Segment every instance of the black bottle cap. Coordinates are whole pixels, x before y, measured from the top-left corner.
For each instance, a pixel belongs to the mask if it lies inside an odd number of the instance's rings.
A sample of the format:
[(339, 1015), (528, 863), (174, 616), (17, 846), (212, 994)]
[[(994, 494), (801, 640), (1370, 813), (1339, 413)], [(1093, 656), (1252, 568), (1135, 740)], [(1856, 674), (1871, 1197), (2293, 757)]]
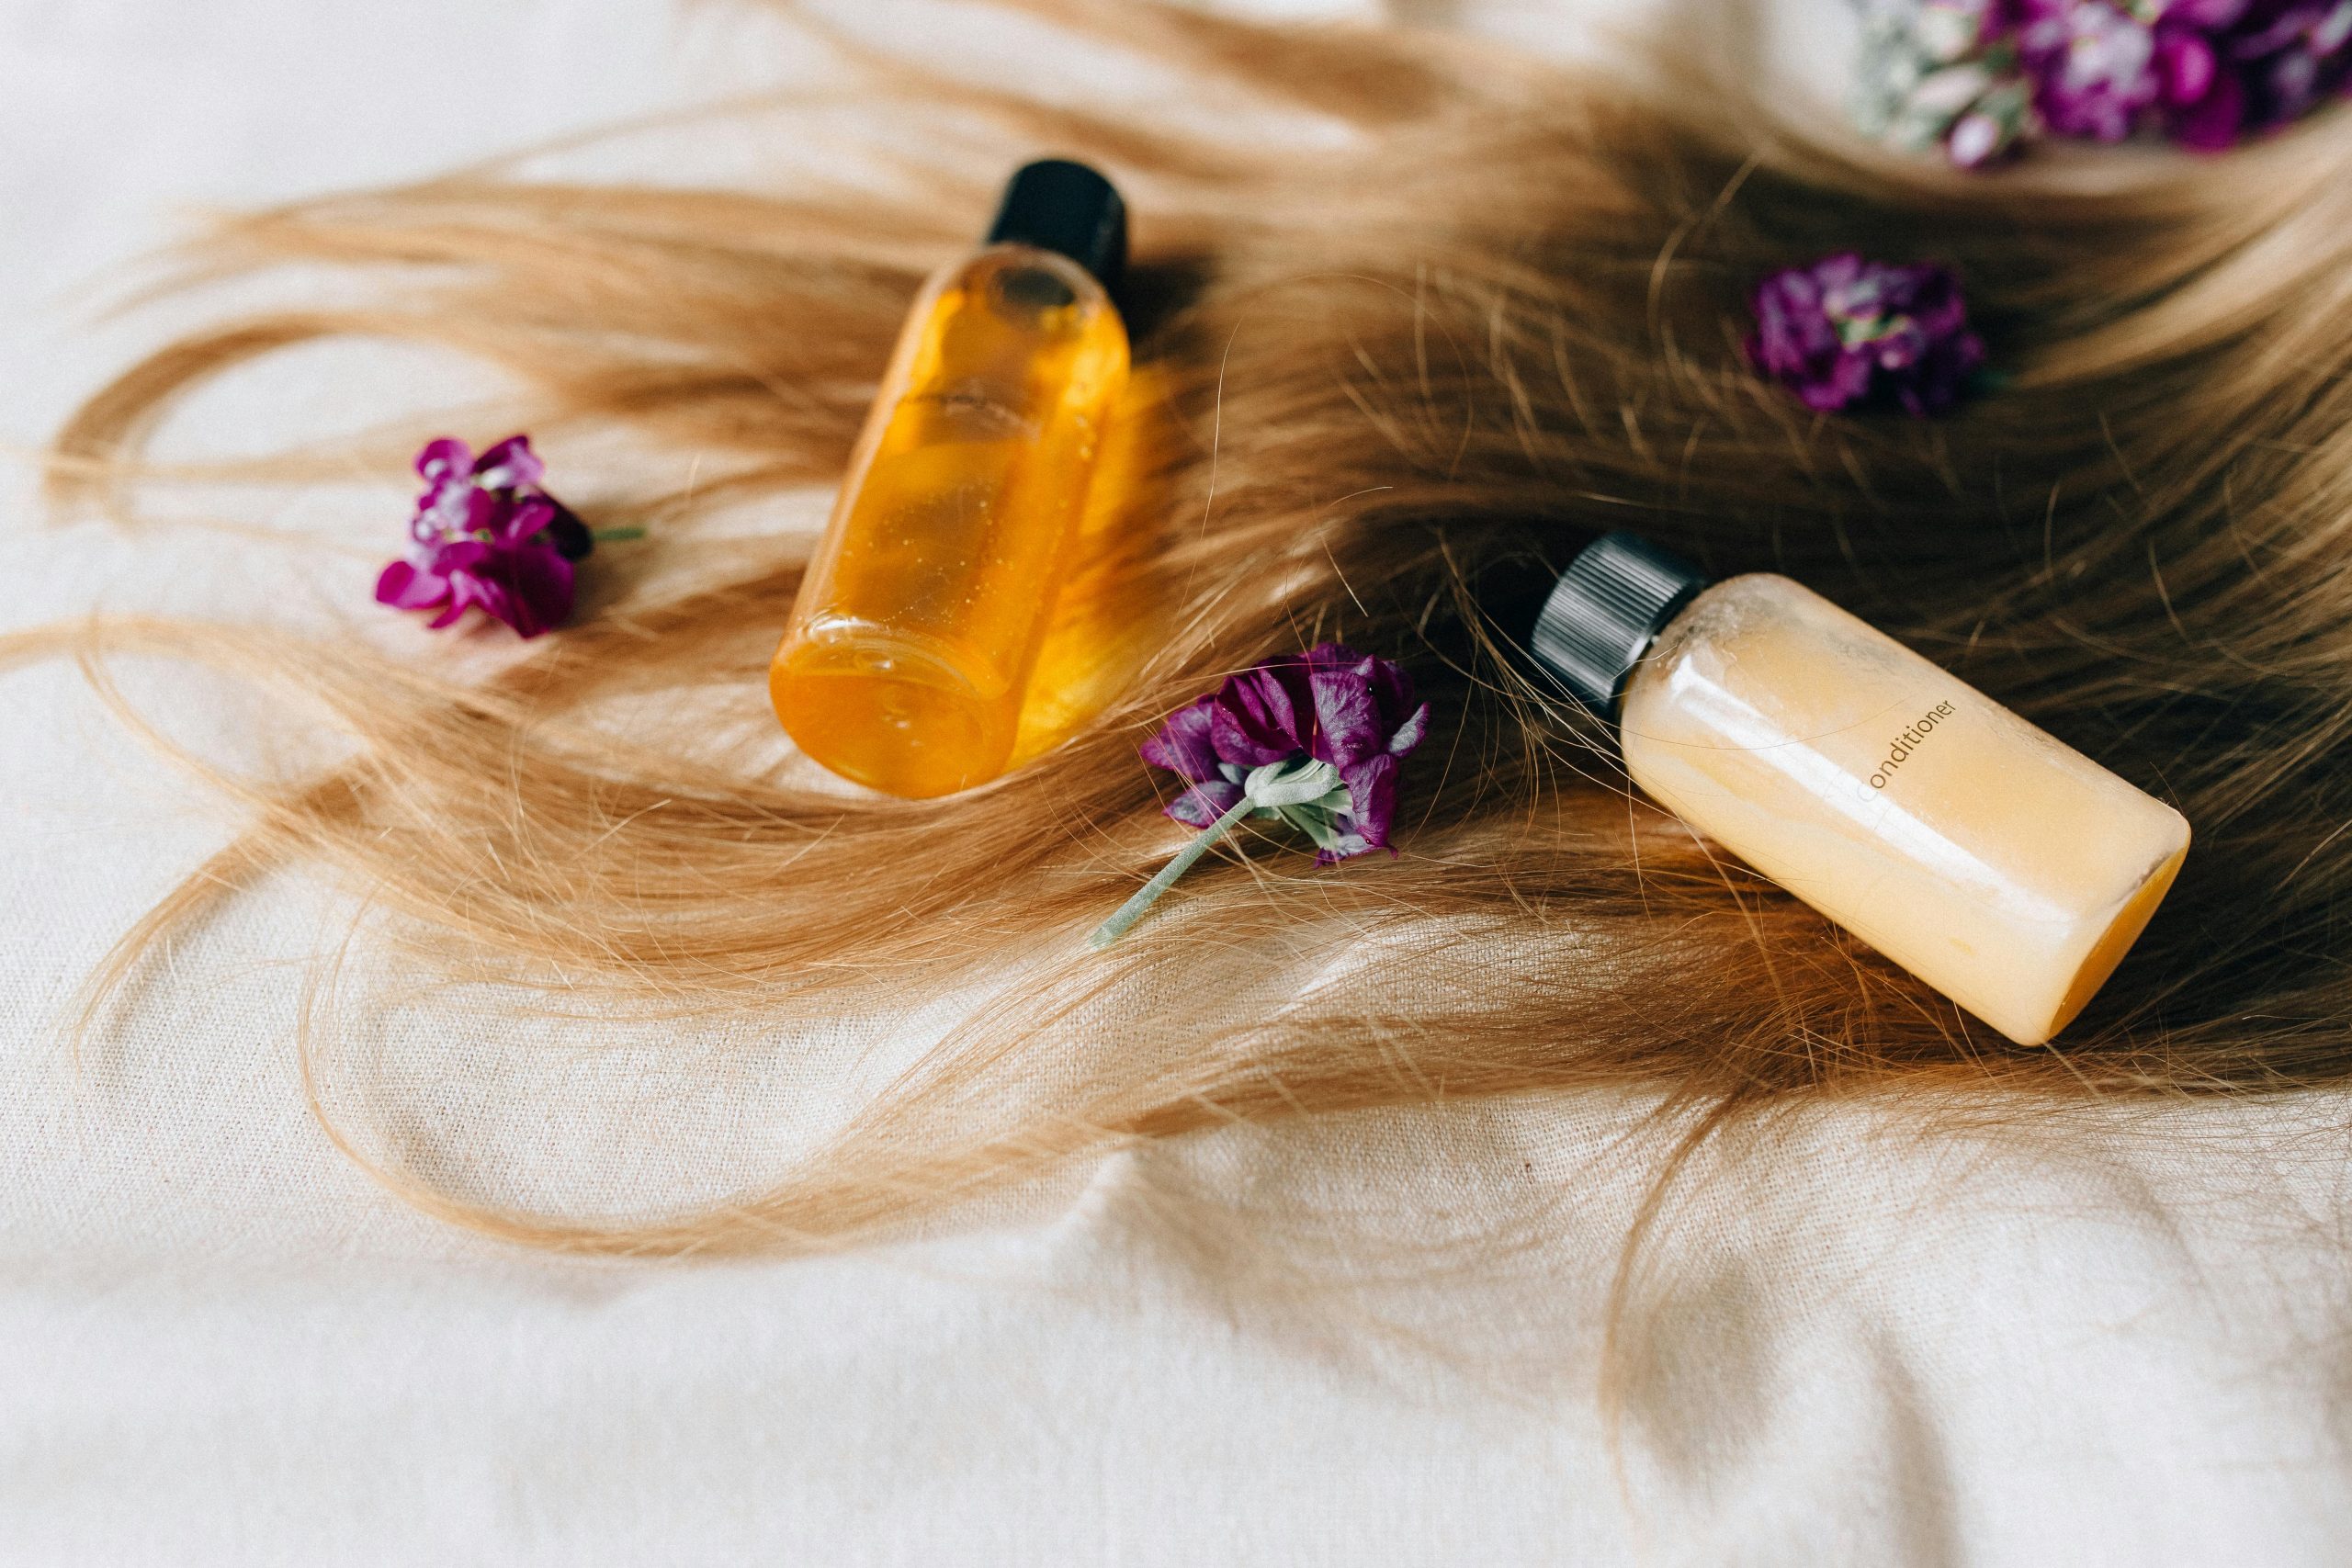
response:
[(1125, 267), (1126, 250), (1125, 208), (1117, 191), (1103, 175), (1082, 163), (1048, 158), (1028, 164), (1015, 173), (1007, 186), (986, 243), (1021, 243), (1060, 254), (1086, 268), (1107, 290), (1115, 291)]
[(1534, 660), (1579, 701), (1604, 717), (1614, 717), (1625, 680), (1661, 631), (1710, 581), (1680, 558), (1634, 535), (1612, 531), (1582, 550), (1557, 579), (1539, 615), (1529, 645)]

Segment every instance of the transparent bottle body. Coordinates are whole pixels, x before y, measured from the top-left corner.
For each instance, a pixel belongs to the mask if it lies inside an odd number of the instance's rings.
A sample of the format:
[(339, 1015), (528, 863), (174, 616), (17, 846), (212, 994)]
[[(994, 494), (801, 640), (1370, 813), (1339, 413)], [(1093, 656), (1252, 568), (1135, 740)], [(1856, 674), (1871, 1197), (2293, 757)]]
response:
[(1845, 611), (1787, 578), (1758, 573), (1710, 587), (1668, 626), (1627, 682), (1620, 720), (1623, 757), (1635, 784), (1683, 819), (2017, 1043), (2042, 1044), (2065, 1026), (2109, 977), (2168, 890), (2188, 847), (2189, 825), (2176, 812)]
[(994, 245), (934, 277), (912, 311), (770, 669), (770, 692), (780, 720), (804, 753), (838, 773), (895, 795), (934, 796), (982, 783), (1004, 770), (1018, 731), (1024, 692), (1078, 530), (1109, 414), (1129, 375), (1125, 327), (1100, 283), (1073, 261), (1027, 245)]

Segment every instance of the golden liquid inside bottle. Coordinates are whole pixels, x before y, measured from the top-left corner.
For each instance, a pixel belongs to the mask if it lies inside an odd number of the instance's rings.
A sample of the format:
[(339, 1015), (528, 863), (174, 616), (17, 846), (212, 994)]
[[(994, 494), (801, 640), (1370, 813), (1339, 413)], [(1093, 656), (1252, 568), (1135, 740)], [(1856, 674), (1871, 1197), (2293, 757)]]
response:
[(1130, 358), (1125, 325), (1100, 283), (1073, 261), (1033, 246), (997, 244), (934, 278), (910, 317), (770, 670), (770, 693), (780, 721), (804, 753), (837, 773), (890, 795), (926, 798), (969, 787), (1001, 773), (1012, 755), (1029, 679), (1070, 557), (1112, 410), (1127, 380)]
[(1167, 519), (1153, 502), (1181, 436), (1165, 376), (1139, 366), (1112, 414), (1055, 610), (1032, 669), (1008, 768), (1016, 768), (1061, 744), (1133, 686), (1150, 656), (1167, 641), (1167, 592), (1150, 566), (1164, 543)]

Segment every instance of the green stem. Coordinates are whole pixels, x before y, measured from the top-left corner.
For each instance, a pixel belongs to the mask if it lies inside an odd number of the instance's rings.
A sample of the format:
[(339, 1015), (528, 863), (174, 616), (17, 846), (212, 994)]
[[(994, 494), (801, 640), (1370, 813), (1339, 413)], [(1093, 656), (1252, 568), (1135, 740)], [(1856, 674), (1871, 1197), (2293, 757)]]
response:
[(639, 526), (625, 526), (592, 530), (591, 538), (597, 542), (621, 542), (640, 539), (646, 536), (646, 529)]
[(1149, 881), (1139, 889), (1091, 935), (1088, 945), (1096, 952), (1106, 948), (1126, 932), (1164, 892), (1227, 833), (1228, 829), (1256, 805), (1247, 795), (1188, 843)]

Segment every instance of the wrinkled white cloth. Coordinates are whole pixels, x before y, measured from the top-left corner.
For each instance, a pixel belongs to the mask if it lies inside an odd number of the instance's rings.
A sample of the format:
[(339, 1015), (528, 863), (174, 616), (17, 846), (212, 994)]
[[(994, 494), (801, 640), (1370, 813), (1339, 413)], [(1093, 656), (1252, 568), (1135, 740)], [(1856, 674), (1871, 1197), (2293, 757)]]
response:
[[(63, 1043), (74, 987), (117, 933), (226, 835), (225, 822), (129, 739), (72, 671), (34, 667), (0, 683), (0, 1564), (1042, 1563), (2305, 1564), (2352, 1553), (2346, 1410), (2352, 1338), (2344, 1098), (2153, 1109), (1928, 1136), (1880, 1105), (1817, 1114), (1701, 1176), (1660, 1219), (1604, 1389), (1601, 1339), (1611, 1277), (1657, 1151), (1624, 1138), (1643, 1107), (1608, 1095), (1236, 1131), (1123, 1155), (1026, 1211), (943, 1237), (808, 1261), (619, 1267), (519, 1254), (439, 1227), (388, 1198), (332, 1148), (306, 1113), (289, 1045), (303, 966), (339, 930), (333, 899), (288, 876), (232, 900), (76, 1058)], [(639, 0), (405, 0), (398, 6), (241, 0), (0, 0), (0, 440), (28, 448), (156, 325), (92, 323), (78, 286), (168, 237), (182, 211), (418, 175), (516, 143), (691, 100), (786, 43)], [(373, 1023), (392, 1085), (383, 1112), (420, 1146), (542, 1155), (517, 1180), (587, 1202), (772, 1167), (794, 1143), (811, 1061), (840, 1100), (864, 1053), (908, 1021), (865, 1017), (786, 1061), (760, 1039), (571, 1043), (430, 997)], [(342, 616), (365, 599), (373, 549), (300, 553), (233, 531), (38, 526), (21, 469), (5, 489), (8, 626), (94, 608)], [(266, 726), (233, 685), (132, 667), (124, 680), (190, 739), (232, 750)], [(350, 390), (345, 360), (293, 356), (276, 395), (332, 402)], [(1292, 1273), (1329, 1215), (1394, 1245)], [(262, 446), (227, 394), (190, 412), (217, 444)], [(1537, 6), (1496, 25), (1540, 36)]]

